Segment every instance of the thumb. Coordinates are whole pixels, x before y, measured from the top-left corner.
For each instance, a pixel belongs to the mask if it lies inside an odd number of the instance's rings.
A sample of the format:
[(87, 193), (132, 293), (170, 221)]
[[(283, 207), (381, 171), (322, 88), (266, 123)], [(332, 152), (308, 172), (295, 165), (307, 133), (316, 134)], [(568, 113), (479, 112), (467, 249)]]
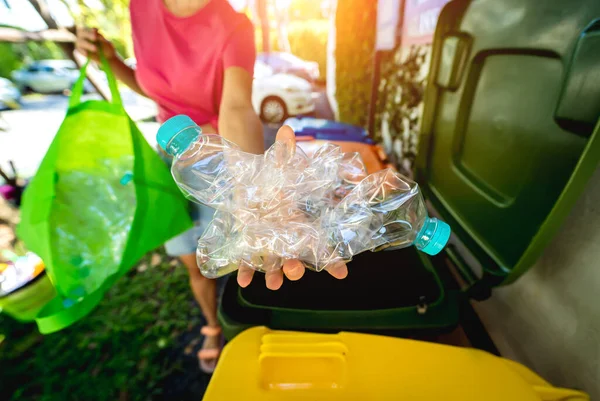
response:
[(289, 126), (287, 125), (283, 125), (278, 131), (276, 137), (276, 141), (281, 142), (288, 144), (288, 142), (291, 146), (295, 146), (296, 143), (295, 136), (293, 129)]
[(289, 162), (295, 153), (296, 147), (296, 141), (294, 132), (290, 126), (284, 125), (278, 130), (276, 137), (276, 145), (274, 146), (275, 162), (278, 165), (283, 165)]

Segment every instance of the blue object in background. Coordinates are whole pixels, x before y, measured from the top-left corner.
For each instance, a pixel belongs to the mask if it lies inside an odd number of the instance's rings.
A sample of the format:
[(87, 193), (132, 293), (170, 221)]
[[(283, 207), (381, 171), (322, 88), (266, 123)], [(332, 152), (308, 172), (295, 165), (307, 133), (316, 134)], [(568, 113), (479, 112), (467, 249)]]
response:
[(329, 120), (309, 117), (295, 117), (287, 119), (283, 124), (291, 126), (297, 136), (310, 136), (317, 140), (344, 141), (359, 142), (361, 143), (372, 144), (376, 143), (368, 135), (367, 131), (361, 127)]

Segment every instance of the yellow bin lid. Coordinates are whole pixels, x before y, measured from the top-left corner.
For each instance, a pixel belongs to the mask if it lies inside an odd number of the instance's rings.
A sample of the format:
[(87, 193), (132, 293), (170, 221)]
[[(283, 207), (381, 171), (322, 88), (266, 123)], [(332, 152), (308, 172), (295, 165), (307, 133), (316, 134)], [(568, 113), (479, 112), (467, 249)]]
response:
[(224, 349), (203, 401), (237, 400), (254, 401), (320, 400), (335, 401), (367, 400), (422, 401), (440, 400), (451, 401), (510, 401), (589, 400), (588, 395), (582, 392), (553, 387), (524, 366), (479, 350), (418, 341), (355, 333), (321, 334), (296, 332), (272, 331), (264, 327), (256, 327), (247, 330), (233, 339)]

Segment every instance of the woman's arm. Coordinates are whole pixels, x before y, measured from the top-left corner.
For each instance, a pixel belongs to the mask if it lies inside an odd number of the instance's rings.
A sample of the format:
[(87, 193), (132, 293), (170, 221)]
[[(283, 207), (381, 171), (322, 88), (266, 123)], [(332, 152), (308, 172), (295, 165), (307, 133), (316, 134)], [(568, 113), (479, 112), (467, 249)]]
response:
[(81, 28), (77, 27), (77, 34), (76, 49), (85, 56), (90, 58), (99, 63), (98, 48), (100, 47), (109, 64), (112, 71), (117, 78), (139, 94), (147, 96), (137, 82), (134, 70), (126, 65), (116, 51), (112, 43), (105, 38), (94, 28)]
[(244, 68), (238, 67), (228, 67), (224, 73), (224, 78), (222, 96), (219, 112), (218, 129), (219, 134), (225, 138), (237, 144), (243, 150), (251, 153), (260, 154), (264, 152), (263, 129), (262, 125), (252, 106), (251, 98), (253, 77)]
[(135, 70), (126, 65), (117, 53), (116, 57), (107, 60), (109, 64), (112, 71), (117, 78), (119, 80), (124, 83), (130, 88), (137, 93), (143, 96), (147, 96), (143, 90), (139, 85), (136, 78)]

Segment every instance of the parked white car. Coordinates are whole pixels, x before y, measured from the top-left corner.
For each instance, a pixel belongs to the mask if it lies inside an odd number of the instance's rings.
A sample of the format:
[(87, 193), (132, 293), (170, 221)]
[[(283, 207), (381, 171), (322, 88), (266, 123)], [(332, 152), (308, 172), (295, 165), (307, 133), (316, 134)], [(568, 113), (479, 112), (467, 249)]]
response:
[(283, 52), (272, 52), (268, 53), (259, 53), (256, 59), (273, 68), (274, 73), (286, 73), (294, 75), (313, 83), (317, 81), (320, 75), (318, 62), (304, 60), (292, 54)]
[(61, 92), (71, 87), (78, 76), (78, 69), (75, 63), (70, 60), (41, 60), (33, 62), (19, 70), (13, 71), (12, 76), (13, 80), (23, 92), (29, 90), (41, 93), (52, 93)]
[(277, 123), (284, 121), (287, 117), (297, 115), (310, 113), (315, 110), (315, 105), (312, 93), (312, 85), (307, 81), (294, 75), (286, 74), (275, 74), (271, 67), (260, 61), (256, 61), (255, 65), (252, 98), (253, 106), (263, 121)]

